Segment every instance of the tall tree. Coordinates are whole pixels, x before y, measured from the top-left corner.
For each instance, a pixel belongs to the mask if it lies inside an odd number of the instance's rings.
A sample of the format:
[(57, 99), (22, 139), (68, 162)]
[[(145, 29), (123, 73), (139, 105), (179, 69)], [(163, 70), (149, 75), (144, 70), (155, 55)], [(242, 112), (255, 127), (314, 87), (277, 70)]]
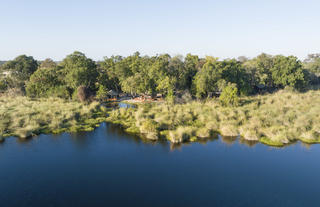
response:
[(307, 82), (303, 69), (301, 61), (298, 60), (297, 57), (291, 56), (286, 57), (281, 55), (277, 55), (279, 56), (275, 56), (273, 66), (271, 69), (272, 75), (273, 80), (276, 86), (282, 88), (286, 86), (290, 86), (295, 88), (297, 89), (301, 89), (305, 86)]
[(57, 66), (57, 65), (52, 59), (48, 58), (43, 61), (41, 63), (39, 67), (40, 68), (56, 68)]
[(65, 82), (67, 86), (74, 90), (75, 90), (80, 86), (84, 86), (88, 88), (88, 89), (95, 90), (96, 88), (96, 83), (98, 75), (97, 67), (94, 61), (89, 58), (86, 57), (83, 53), (76, 51), (75, 52), (69, 55), (61, 62), (61, 66), (65, 75)]
[(12, 79), (15, 87), (18, 87), (24, 90), (26, 81), (28, 81), (31, 75), (37, 70), (38, 64), (36, 60), (34, 60), (32, 56), (21, 55), (21, 56), (16, 57), (14, 60), (6, 62), (2, 67), (2, 70), (5, 71), (9, 72)]

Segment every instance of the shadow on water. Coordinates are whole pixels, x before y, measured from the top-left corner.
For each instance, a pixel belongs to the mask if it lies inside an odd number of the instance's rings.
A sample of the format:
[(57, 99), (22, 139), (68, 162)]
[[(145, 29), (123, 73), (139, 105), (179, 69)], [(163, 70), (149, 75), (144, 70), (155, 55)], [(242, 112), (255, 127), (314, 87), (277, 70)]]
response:
[(106, 134), (115, 135), (117, 136), (108, 136), (109, 139), (114, 139), (121, 140), (132, 141), (137, 144), (159, 145), (161, 145), (164, 147), (170, 146), (169, 145), (169, 143), (167, 141), (163, 140), (153, 140), (147, 139), (142, 136), (141, 136), (134, 134), (130, 134), (126, 132), (125, 131), (121, 126), (109, 123), (106, 123)]

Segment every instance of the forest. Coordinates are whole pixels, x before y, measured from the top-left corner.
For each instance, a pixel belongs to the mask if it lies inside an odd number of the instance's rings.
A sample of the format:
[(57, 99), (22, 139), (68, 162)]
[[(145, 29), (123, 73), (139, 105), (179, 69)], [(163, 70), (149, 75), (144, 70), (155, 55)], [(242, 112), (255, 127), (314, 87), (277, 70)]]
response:
[(22, 55), (17, 57), (13, 60), (1, 62), (0, 71), (0, 93), (6, 93), (24, 95), (34, 98), (40, 98), (57, 97), (69, 100), (78, 100), (80, 91), (86, 96), (82, 100), (103, 99), (109, 90), (136, 96), (155, 96), (159, 94), (172, 101), (177, 94), (188, 94), (195, 99), (205, 99), (216, 95), (231, 96), (245, 96), (274, 91), (287, 87), (299, 91), (304, 91), (320, 82), (320, 54), (310, 54), (303, 62), (294, 56), (270, 55), (263, 53), (256, 57), (251, 59), (242, 56), (235, 59), (229, 59), (221, 60), (213, 56), (200, 57), (196, 55), (177, 56), (171, 57), (168, 53), (154, 56), (143, 56), (138, 52), (126, 57), (118, 56), (104, 57), (103, 61), (94, 61), (80, 52), (76, 51), (58, 62), (48, 58), (43, 61), (35, 60), (32, 56)]

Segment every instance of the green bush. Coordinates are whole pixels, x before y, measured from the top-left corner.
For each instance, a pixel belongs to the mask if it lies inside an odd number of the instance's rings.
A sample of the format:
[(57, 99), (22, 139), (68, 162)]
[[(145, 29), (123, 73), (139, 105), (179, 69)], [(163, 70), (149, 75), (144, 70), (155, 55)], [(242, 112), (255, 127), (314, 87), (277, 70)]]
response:
[(54, 97), (66, 99), (70, 99), (71, 98), (72, 90), (66, 86), (62, 85), (60, 86), (56, 86), (52, 88), (49, 89), (47, 95), (48, 93), (48, 97)]
[(0, 93), (5, 92), (7, 89), (7, 84), (4, 79), (0, 79)]
[(154, 140), (158, 139), (158, 131), (157, 129), (158, 127), (156, 122), (150, 119), (146, 119), (148, 120), (143, 121), (141, 126), (140, 127), (140, 132), (144, 134), (145, 134), (146, 138), (150, 139), (154, 139)]
[(228, 86), (225, 87), (222, 92), (219, 98), (222, 104), (226, 106), (231, 106), (229, 105), (236, 106), (239, 104), (238, 90), (235, 84), (228, 83)]
[(34, 97), (47, 97), (51, 96), (53, 91), (52, 89), (60, 85), (62, 85), (61, 81), (59, 79), (57, 70), (54, 68), (49, 69), (45, 68), (46, 69), (39, 69), (31, 75), (29, 82), (27, 82), (26, 87), (26, 92), (27, 96)]
[(96, 94), (96, 98), (100, 100), (103, 100), (107, 98), (108, 93), (107, 88), (104, 87), (106, 86), (100, 85), (98, 90)]

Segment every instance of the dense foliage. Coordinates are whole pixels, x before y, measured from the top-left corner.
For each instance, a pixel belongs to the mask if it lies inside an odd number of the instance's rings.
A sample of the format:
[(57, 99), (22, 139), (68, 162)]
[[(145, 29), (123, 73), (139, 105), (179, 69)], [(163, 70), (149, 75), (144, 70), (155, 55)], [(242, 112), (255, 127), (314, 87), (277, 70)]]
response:
[(10, 75), (5, 82), (11, 87), (20, 88), (18, 89), (24, 90), (26, 81), (28, 81), (31, 75), (37, 70), (38, 64), (36, 60), (34, 60), (32, 56), (21, 55), (14, 59), (14, 60), (6, 62), (5, 64), (1, 66), (2, 71), (6, 71), (7, 75), (11, 74)]
[(208, 56), (202, 59), (196, 55), (187, 54), (186, 57), (178, 56), (171, 57), (167, 54), (152, 56), (142, 56), (137, 52), (127, 57), (117, 56), (105, 57), (103, 61), (96, 62), (87, 57), (82, 53), (76, 51), (68, 56), (58, 64), (49, 58), (41, 62), (35, 60), (30, 56), (22, 55), (0, 66), (0, 92), (5, 92), (11, 89), (18, 89), (31, 97), (60, 97), (68, 99), (78, 98), (78, 87), (84, 87), (88, 94), (96, 95), (98, 99), (104, 99), (111, 90), (116, 93), (122, 92), (133, 95), (151, 95), (162, 94), (172, 101), (175, 95), (189, 92), (192, 96), (200, 99), (219, 95), (230, 83), (238, 95), (246, 95), (285, 88), (287, 86), (299, 90), (303, 90), (311, 84), (319, 84), (320, 68), (320, 54), (311, 55), (303, 62), (292, 56), (287, 57), (282, 55), (272, 56), (264, 53), (252, 59), (241, 57), (237, 59), (220, 60), (214, 57)]
[(239, 104), (238, 90), (235, 84), (233, 84), (229, 83), (223, 90), (219, 98), (223, 105), (227, 106), (231, 105), (236, 106)]

